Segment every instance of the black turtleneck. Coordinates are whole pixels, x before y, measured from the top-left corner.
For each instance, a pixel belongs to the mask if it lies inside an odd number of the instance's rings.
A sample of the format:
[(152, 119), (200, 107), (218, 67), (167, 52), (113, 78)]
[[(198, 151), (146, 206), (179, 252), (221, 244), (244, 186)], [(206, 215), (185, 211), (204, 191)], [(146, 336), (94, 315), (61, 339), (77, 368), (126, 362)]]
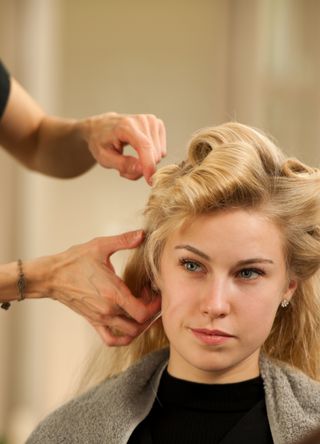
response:
[[(135, 430), (129, 440), (129, 444), (208, 444), (219, 444), (234, 426), (239, 425), (239, 431), (242, 431), (240, 422), (252, 410), (259, 406), (258, 417), (264, 429), (265, 443), (272, 444), (272, 440), (265, 408), (263, 383), (261, 377), (238, 383), (224, 384), (202, 384), (178, 379), (172, 376), (165, 370), (161, 379), (156, 399), (150, 412)], [(243, 431), (249, 426), (246, 424)]]

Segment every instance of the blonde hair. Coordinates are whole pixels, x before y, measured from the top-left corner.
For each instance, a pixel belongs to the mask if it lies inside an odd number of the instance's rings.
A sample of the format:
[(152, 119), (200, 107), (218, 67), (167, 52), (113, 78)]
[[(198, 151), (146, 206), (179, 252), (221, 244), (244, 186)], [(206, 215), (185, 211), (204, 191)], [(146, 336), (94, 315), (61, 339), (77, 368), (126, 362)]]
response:
[[(168, 235), (195, 216), (231, 208), (241, 208), (258, 210), (281, 228), (288, 273), (293, 274), (298, 281), (298, 286), (290, 305), (285, 309), (279, 308), (270, 334), (262, 348), (266, 354), (297, 367), (314, 379), (320, 379), (320, 303), (319, 280), (320, 252), (320, 174), (318, 170), (306, 166), (295, 159), (286, 158), (270, 139), (257, 130), (238, 123), (228, 123), (215, 127), (202, 129), (194, 134), (189, 145), (187, 159), (179, 165), (170, 165), (159, 170), (154, 177), (154, 185), (145, 210), (145, 226), (146, 238), (144, 244), (136, 250), (126, 266), (124, 280), (137, 298), (145, 286), (152, 292), (158, 276), (161, 255)], [(113, 375), (123, 370), (147, 353), (169, 345), (160, 320), (128, 346), (114, 351), (114, 359), (109, 357), (104, 365), (104, 377)]]

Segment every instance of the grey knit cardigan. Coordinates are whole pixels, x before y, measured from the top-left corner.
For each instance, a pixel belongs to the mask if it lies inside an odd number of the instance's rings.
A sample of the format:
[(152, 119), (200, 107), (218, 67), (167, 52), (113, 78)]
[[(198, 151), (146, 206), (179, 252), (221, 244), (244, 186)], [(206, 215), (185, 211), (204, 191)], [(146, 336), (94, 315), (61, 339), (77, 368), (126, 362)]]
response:
[[(64, 405), (43, 420), (27, 440), (27, 444), (99, 444), (125, 444), (136, 427), (148, 414), (154, 402), (162, 373), (168, 363), (168, 350), (164, 349), (150, 354), (118, 376), (104, 381), (86, 393)], [(260, 370), (264, 385), (267, 413), (273, 438), (275, 444), (291, 444), (320, 425), (320, 383), (309, 378), (301, 372), (281, 363), (272, 360), (262, 355), (260, 359)]]

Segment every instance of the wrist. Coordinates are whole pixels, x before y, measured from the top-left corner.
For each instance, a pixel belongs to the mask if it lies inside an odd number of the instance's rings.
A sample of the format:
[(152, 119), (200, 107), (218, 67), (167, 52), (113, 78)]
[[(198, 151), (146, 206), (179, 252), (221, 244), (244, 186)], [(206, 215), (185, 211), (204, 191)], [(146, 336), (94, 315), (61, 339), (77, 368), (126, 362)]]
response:
[(57, 260), (55, 255), (51, 256), (47, 256), (24, 262), (23, 265), (23, 271), (25, 279), (25, 284), (24, 297), (27, 299), (49, 298), (52, 297), (53, 291), (53, 285), (54, 271)]
[(10, 302), (18, 299), (18, 291), (17, 284), (19, 276), (17, 262), (11, 262), (11, 263), (0, 265), (0, 302)]
[(86, 146), (88, 148), (90, 143), (92, 139), (92, 135), (94, 132), (94, 117), (87, 117), (76, 121), (74, 125), (75, 130), (78, 136)]
[(18, 300), (40, 298), (45, 297), (49, 297), (52, 291), (52, 287), (51, 283), (52, 279), (52, 271), (54, 267), (55, 260), (55, 256), (45, 257), (30, 261), (22, 262), (20, 260), (6, 264), (0, 266), (0, 299), (1, 303), (7, 303)]
[(101, 139), (101, 135), (104, 134), (105, 135), (110, 132), (121, 115), (115, 112), (108, 112), (103, 114), (87, 117), (83, 119), (76, 121), (75, 124), (80, 136), (87, 144), (89, 146), (92, 141)]

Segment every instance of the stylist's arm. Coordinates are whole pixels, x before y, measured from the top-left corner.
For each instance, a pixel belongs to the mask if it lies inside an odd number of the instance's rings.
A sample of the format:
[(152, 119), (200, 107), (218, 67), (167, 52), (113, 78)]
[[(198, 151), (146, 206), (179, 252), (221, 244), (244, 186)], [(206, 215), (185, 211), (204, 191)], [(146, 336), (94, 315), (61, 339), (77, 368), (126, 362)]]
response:
[[(105, 168), (116, 169), (122, 177), (132, 180), (136, 180), (143, 176), (151, 184), (151, 177), (155, 172), (157, 163), (166, 155), (166, 135), (164, 123), (154, 115), (148, 114), (122, 114), (110, 112), (77, 120), (48, 115), (14, 78), (10, 78), (10, 91), (5, 109), (0, 120), (0, 145), (13, 157), (28, 168), (46, 175), (61, 178), (70, 178), (78, 176), (84, 173), (97, 163)], [(137, 156), (126, 155), (123, 148), (127, 145), (131, 145)]]

